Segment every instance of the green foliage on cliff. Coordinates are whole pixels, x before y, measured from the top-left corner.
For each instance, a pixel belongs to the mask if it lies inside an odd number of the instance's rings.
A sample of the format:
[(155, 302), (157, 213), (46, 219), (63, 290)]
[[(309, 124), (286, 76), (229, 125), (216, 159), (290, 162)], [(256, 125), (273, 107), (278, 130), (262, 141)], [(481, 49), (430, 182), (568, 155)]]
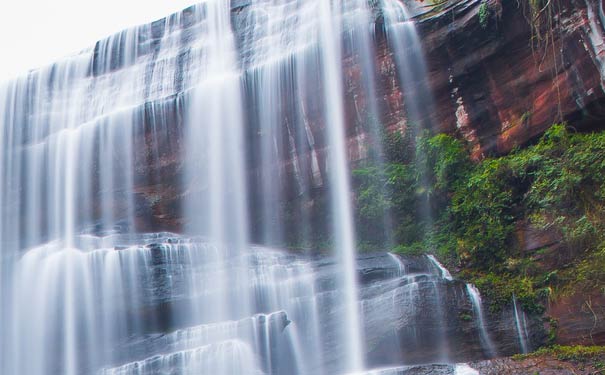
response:
[[(354, 184), (356, 188), (357, 226), (360, 237), (364, 242), (379, 245), (390, 234), (399, 251), (416, 253), (420, 249), (424, 249), (432, 238), (429, 234), (433, 232), (433, 217), (439, 217), (449, 201), (448, 194), (467, 172), (471, 165), (466, 151), (462, 143), (451, 137), (442, 134), (432, 137), (427, 133), (413, 138), (400, 133), (387, 139), (385, 149), (387, 163), (383, 165), (369, 165), (353, 171)], [(385, 227), (385, 216), (389, 217), (394, 224), (386, 234), (380, 229)]]
[(533, 353), (525, 354), (518, 354), (513, 356), (513, 359), (518, 360), (523, 360), (523, 359), (540, 357), (546, 355), (562, 360), (585, 361), (605, 357), (605, 346), (588, 346), (578, 345), (574, 346), (552, 345), (554, 346), (539, 349)]
[[(460, 269), (460, 276), (473, 281), (492, 302), (495, 309), (511, 302), (513, 292), (525, 309), (540, 313), (542, 308), (539, 302), (551, 297), (553, 293), (586, 288), (605, 288), (605, 199), (605, 133), (582, 134), (571, 132), (562, 125), (553, 125), (536, 144), (500, 157), (489, 158), (477, 163), (471, 162), (464, 143), (450, 136), (422, 134), (413, 138), (399, 135), (395, 157), (388, 157), (386, 166), (369, 165), (355, 171), (354, 176), (356, 190), (357, 222), (361, 239), (367, 243), (379, 245), (386, 232), (392, 233), (392, 243), (396, 251), (411, 253), (428, 252), (435, 253), (453, 269)], [(546, 233), (557, 245), (525, 253), (515, 234), (521, 222), (539, 233)], [(385, 215), (390, 218), (391, 231), (384, 231)]]

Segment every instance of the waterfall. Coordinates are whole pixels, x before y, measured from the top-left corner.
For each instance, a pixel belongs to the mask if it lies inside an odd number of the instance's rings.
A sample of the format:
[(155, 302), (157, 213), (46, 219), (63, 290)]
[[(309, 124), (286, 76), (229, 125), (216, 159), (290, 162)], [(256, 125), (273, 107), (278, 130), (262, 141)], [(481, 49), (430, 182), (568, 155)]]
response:
[[(421, 45), (398, 1), (332, 0), (207, 0), (149, 24), (133, 27), (97, 42), (94, 46), (0, 86), (0, 374), (131, 375), (167, 374), (258, 375), (381, 373), (421, 363), (441, 362), (451, 374), (456, 369), (449, 351), (459, 339), (449, 324), (456, 321), (456, 310), (445, 304), (464, 305), (463, 287), (433, 256), (409, 258), (383, 252), (358, 253), (353, 216), (350, 166), (370, 160), (383, 168), (379, 65), (375, 30), (381, 10), (385, 10), (390, 47), (380, 47), (404, 69), (408, 52), (421, 57)], [(399, 87), (406, 86), (405, 102), (409, 119), (419, 118), (421, 96), (409, 77), (419, 72), (399, 72)], [(385, 214), (385, 243), (390, 243), (389, 220)]]
[(482, 345), (490, 358), (496, 357), (497, 353), (493, 342), (490, 337), (485, 325), (484, 318), (482, 302), (480, 294), (478, 289), (474, 285), (470, 284), (466, 284), (466, 288), (472, 305), (476, 321), (480, 334)]
[[(328, 138), (330, 143), (329, 168), (334, 177), (330, 184), (330, 199), (332, 203), (333, 221), (333, 227), (337, 256), (343, 267), (341, 282), (345, 296), (344, 301), (346, 310), (345, 321), (342, 328), (342, 338), (346, 344), (346, 370), (352, 372), (362, 371), (363, 363), (363, 351), (357, 302), (356, 277), (356, 270), (354, 262), (355, 242), (353, 223), (353, 214), (349, 196), (350, 188), (347, 157), (346, 153), (344, 121), (344, 110), (341, 95), (343, 91), (341, 76), (338, 65), (340, 61), (339, 30), (331, 15), (333, 11), (329, 3), (321, 0), (319, 6), (320, 22), (320, 42), (323, 61), (322, 67), (327, 110), (326, 121), (329, 125)], [(335, 7), (341, 7), (340, 1), (335, 1)]]
[(392, 253), (388, 253), (388, 254), (393, 260), (396, 263), (397, 267), (397, 276), (405, 276), (407, 272), (405, 263), (402, 261), (400, 257)]
[(432, 96), (427, 84), (428, 74), (422, 46), (414, 22), (410, 19), (410, 15), (403, 2), (396, 0), (382, 0), (382, 8), (384, 13), (386, 34), (392, 46), (401, 84), (407, 89), (404, 91), (407, 120), (411, 126), (425, 129), (430, 128), (430, 123), (422, 120), (426, 114), (430, 114), (433, 103)]
[(512, 297), (513, 301), (513, 305), (515, 324), (516, 331), (520, 347), (522, 353), (528, 353), (529, 349), (527, 341), (527, 328), (525, 316), (525, 313), (519, 309), (517, 304), (517, 300), (514, 293)]
[(438, 271), (440, 273), (441, 277), (449, 281), (453, 280), (452, 276), (448, 270), (431, 254), (428, 254), (427, 257), (434, 266)]
[[(384, 27), (387, 40), (392, 50), (400, 84), (403, 88), (403, 103), (405, 110), (405, 118), (400, 121), (398, 131), (416, 136), (423, 134), (424, 130), (432, 129), (431, 115), (434, 111), (433, 97), (428, 85), (430, 77), (428, 71), (421, 42), (415, 25), (404, 1), (396, 0), (381, 0), (382, 11), (384, 18)], [(430, 185), (429, 180), (429, 172), (427, 164), (417, 162), (426, 158), (425, 149), (419, 148), (416, 162), (420, 175), (420, 184), (426, 191), (425, 198), (420, 200), (419, 209), (425, 224), (424, 233), (425, 241), (430, 236), (434, 223), (431, 206), (431, 195), (428, 191)]]
[[(215, 291), (212, 299), (196, 305), (191, 313), (204, 317), (208, 321), (220, 321), (241, 318), (250, 310), (250, 295), (244, 294), (231, 296), (227, 293), (230, 284), (235, 282), (235, 277), (245, 278), (246, 275), (234, 275), (227, 272), (228, 263), (240, 259), (239, 254), (245, 251), (248, 241), (248, 226), (246, 220), (246, 193), (244, 173), (243, 138), (243, 109), (241, 101), (241, 75), (236, 62), (235, 40), (230, 25), (230, 6), (228, 2), (218, 0), (206, 1), (199, 12), (203, 18), (199, 32), (204, 37), (199, 41), (203, 44), (200, 58), (202, 67), (194, 79), (195, 85), (187, 102), (187, 127), (185, 131), (187, 142), (184, 153), (186, 186), (190, 186), (197, 191), (190, 191), (184, 202), (185, 217), (189, 224), (188, 233), (204, 237), (223, 248), (216, 264), (217, 271), (213, 283)], [(237, 267), (248, 268), (245, 262)]]

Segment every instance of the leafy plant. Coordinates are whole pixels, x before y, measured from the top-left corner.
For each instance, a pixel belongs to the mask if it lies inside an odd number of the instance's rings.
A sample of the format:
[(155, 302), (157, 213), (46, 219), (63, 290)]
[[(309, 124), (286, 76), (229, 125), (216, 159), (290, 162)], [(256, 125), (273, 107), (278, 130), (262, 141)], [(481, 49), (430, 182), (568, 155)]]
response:
[[(368, 165), (354, 172), (358, 232), (364, 244), (379, 243), (384, 237), (386, 221), (391, 225), (393, 251), (409, 254), (417, 254), (430, 251), (450, 266), (461, 267), (461, 277), (473, 281), (497, 310), (511, 303), (513, 292), (525, 310), (540, 313), (544, 302), (561, 292), (596, 288), (605, 291), (605, 278), (602, 271), (605, 267), (605, 133), (580, 134), (571, 132), (563, 125), (553, 125), (537, 143), (524, 149), (516, 149), (508, 155), (472, 163), (464, 143), (448, 135), (423, 133), (415, 136), (399, 133), (387, 139), (387, 165)], [(546, 231), (562, 240), (556, 250), (542, 249), (526, 254), (518, 248), (514, 230), (519, 221), (526, 221), (538, 231)], [(554, 257), (559, 262), (549, 266), (536, 262), (537, 257)], [(385, 214), (390, 220), (382, 220)]]
[(479, 22), (482, 28), (486, 29), (488, 25), (489, 15), (489, 10), (488, 5), (486, 2), (482, 2), (479, 8), (478, 12)]

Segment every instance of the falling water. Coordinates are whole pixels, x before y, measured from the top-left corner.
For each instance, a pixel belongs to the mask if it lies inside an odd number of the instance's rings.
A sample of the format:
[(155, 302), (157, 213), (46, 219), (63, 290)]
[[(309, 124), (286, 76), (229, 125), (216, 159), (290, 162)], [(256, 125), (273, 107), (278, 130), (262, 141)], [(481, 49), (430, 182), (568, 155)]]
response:
[(522, 353), (528, 353), (529, 351), (527, 340), (527, 329), (526, 324), (525, 315), (523, 311), (520, 312), (517, 303), (517, 299), (513, 293), (513, 306), (514, 310), (515, 326), (520, 347)]
[(474, 285), (470, 284), (466, 284), (466, 288), (472, 305), (482, 344), (487, 353), (488, 357), (492, 358), (497, 356), (495, 346), (488, 333), (485, 325), (484, 318), (482, 302), (480, 294), (478, 289)]
[[(378, 84), (376, 80), (377, 70), (375, 59), (376, 52), (374, 46), (376, 36), (371, 11), (366, 0), (344, 1), (345, 23), (344, 38), (345, 48), (351, 49), (360, 68), (362, 88), (354, 94), (355, 112), (355, 129), (357, 134), (358, 154), (362, 156), (382, 173), (386, 173), (387, 163), (383, 143), (385, 142), (384, 127), (380, 120), (380, 115), (377, 96)], [(386, 248), (393, 248), (395, 244), (392, 218), (386, 209), (381, 216), (382, 220), (379, 236), (381, 237), (379, 243)], [(387, 197), (390, 192), (386, 185), (381, 187), (381, 194)], [(367, 107), (366, 112), (359, 109), (363, 104)]]
[[(435, 323), (438, 328), (438, 333), (441, 339), (438, 341), (440, 357), (439, 355), (439, 361), (445, 363), (449, 362), (449, 344), (446, 338), (447, 322), (445, 318), (444, 304), (438, 302), (435, 306), (436, 323)], [(427, 254), (426, 256), (432, 266), (438, 270), (439, 278), (448, 281), (452, 281), (453, 279), (449, 271), (431, 254)], [(433, 292), (437, 301), (441, 301), (442, 297), (438, 282), (436, 279), (433, 283)]]
[(406, 275), (407, 271), (406, 270), (406, 266), (405, 264), (400, 257), (392, 253), (388, 253), (388, 254), (393, 260), (397, 265), (398, 271), (397, 277), (398, 276), (402, 276)]
[(461, 363), (463, 364), (457, 364), (455, 368), (455, 375), (477, 375), (480, 373), (479, 372), (471, 367), (467, 364)]
[[(391, 254), (356, 255), (349, 164), (380, 152), (374, 30), (377, 3), (360, 0), (207, 0), (168, 17), (114, 34), (88, 49), (0, 86), (0, 373), (36, 375), (57, 374), (141, 375), (148, 374), (343, 374), (379, 368), (446, 360), (456, 338), (446, 331), (448, 314), (441, 297), (458, 285), (434, 257), (405, 260)], [(320, 237), (325, 254), (302, 254), (278, 249), (299, 241), (307, 246)], [(389, 39), (399, 38), (401, 20), (388, 12)], [(343, 60), (360, 66), (360, 85), (354, 86)], [(385, 360), (378, 349), (390, 342), (399, 350)], [(354, 96), (355, 115), (350, 117), (344, 102)], [(419, 53), (417, 40), (408, 47)], [(400, 75), (401, 85), (406, 85), (406, 73)], [(385, 2), (389, 9), (399, 2)], [(408, 111), (415, 111), (406, 97)]]
[[(432, 129), (431, 115), (434, 111), (433, 97), (428, 84), (430, 78), (429, 76), (422, 46), (415, 23), (412, 19), (404, 1), (394, 0), (381, 0), (386, 38), (392, 48), (400, 84), (404, 89), (402, 90), (405, 110), (405, 119), (401, 131), (416, 136), (423, 134), (423, 131)], [(426, 193), (424, 199), (420, 199), (419, 206), (420, 215), (425, 224), (424, 237), (430, 236), (434, 222), (431, 205), (431, 196), (428, 192), (430, 188), (429, 175), (431, 171), (426, 163), (421, 163), (417, 161), (427, 159), (423, 149), (419, 148), (416, 162), (420, 177), (420, 185), (424, 187)]]
[(382, 8), (384, 13), (386, 34), (392, 46), (401, 84), (405, 87), (404, 98), (408, 120), (413, 129), (417, 130), (430, 128), (430, 123), (422, 120), (426, 115), (431, 113), (431, 109), (433, 105), (432, 96), (428, 87), (428, 74), (422, 46), (414, 23), (410, 18), (409, 12), (403, 2), (396, 0), (382, 0)]
[[(87, 334), (94, 342), (95, 331), (83, 322), (91, 316), (91, 310), (79, 307), (93, 300), (90, 279), (78, 265), (83, 254), (77, 247), (77, 232), (111, 233), (117, 229), (129, 234), (133, 214), (132, 185), (132, 140), (134, 107), (142, 103), (135, 86), (123, 85), (124, 91), (116, 95), (112, 87), (123, 78), (121, 74), (96, 80), (93, 69), (99, 58), (118, 62), (120, 57), (101, 51), (105, 45), (114, 43), (116, 37), (97, 43), (97, 47), (8, 83), (3, 89), (2, 148), (2, 224), (1, 228), (3, 273), (2, 305), (12, 307), (2, 309), (2, 368), (5, 373), (45, 373), (47, 367), (65, 374), (76, 374), (81, 366), (78, 341)], [(56, 331), (62, 339), (54, 346), (56, 353), (44, 352)], [(131, 30), (118, 35), (129, 40), (137, 37)], [(61, 364), (51, 365), (53, 358), (58, 358)], [(85, 295), (78, 293), (84, 284)], [(105, 108), (116, 108), (111, 112), (105, 112)]]
[[(332, 19), (332, 8), (328, 2), (321, 0), (319, 5), (320, 25), (320, 42), (323, 60), (324, 95), (328, 99), (326, 120), (329, 125), (328, 138), (331, 145), (331, 153), (328, 157), (330, 164), (329, 168), (335, 177), (331, 184), (330, 199), (334, 213), (333, 226), (335, 245), (338, 257), (343, 267), (341, 283), (344, 290), (346, 315), (344, 321), (342, 337), (347, 346), (346, 355), (346, 369), (350, 372), (356, 372), (362, 370), (363, 366), (362, 341), (360, 334), (360, 322), (358, 313), (356, 283), (356, 270), (354, 262), (355, 244), (355, 239), (353, 231), (353, 215), (349, 196), (350, 188), (344, 129), (344, 110), (341, 95), (343, 91), (341, 77), (338, 68), (341, 58), (339, 52), (339, 31)], [(341, 4), (336, 0), (335, 5), (337, 11)]]
[(439, 272), (441, 276), (445, 279), (450, 281), (454, 279), (453, 278), (449, 271), (431, 254), (428, 254), (427, 257), (434, 266)]
[[(189, 192), (185, 199), (185, 216), (189, 224), (188, 232), (193, 235), (201, 235), (222, 248), (217, 259), (213, 281), (214, 290), (211, 299), (194, 305), (191, 314), (202, 316), (209, 322), (238, 319), (249, 314), (251, 300), (248, 294), (229, 294), (229, 285), (237, 282), (237, 278), (246, 278), (247, 274), (227, 273), (228, 262), (240, 261), (239, 253), (246, 250), (248, 230), (246, 220), (246, 196), (242, 131), (243, 127), (241, 77), (236, 61), (235, 39), (230, 26), (230, 3), (219, 0), (212, 0), (204, 3), (199, 13), (202, 18), (200, 34), (205, 37), (199, 40), (201, 52), (200, 57), (202, 68), (194, 79), (196, 85), (187, 103), (189, 110), (187, 121), (185, 159), (186, 163), (185, 186), (191, 186), (201, 190)], [(224, 350), (231, 351), (232, 346), (225, 346)], [(248, 268), (245, 262), (237, 267)], [(248, 365), (242, 363), (243, 369)]]

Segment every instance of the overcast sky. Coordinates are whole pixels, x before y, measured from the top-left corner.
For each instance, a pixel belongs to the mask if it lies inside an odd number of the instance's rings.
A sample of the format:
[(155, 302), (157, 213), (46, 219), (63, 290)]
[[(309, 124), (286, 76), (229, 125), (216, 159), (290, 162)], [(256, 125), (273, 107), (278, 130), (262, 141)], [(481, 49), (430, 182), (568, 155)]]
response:
[(152, 21), (196, 3), (201, 0), (0, 0), (0, 82), (26, 71), (49, 63), (63, 56), (71, 54), (90, 46), (97, 40), (128, 27)]

